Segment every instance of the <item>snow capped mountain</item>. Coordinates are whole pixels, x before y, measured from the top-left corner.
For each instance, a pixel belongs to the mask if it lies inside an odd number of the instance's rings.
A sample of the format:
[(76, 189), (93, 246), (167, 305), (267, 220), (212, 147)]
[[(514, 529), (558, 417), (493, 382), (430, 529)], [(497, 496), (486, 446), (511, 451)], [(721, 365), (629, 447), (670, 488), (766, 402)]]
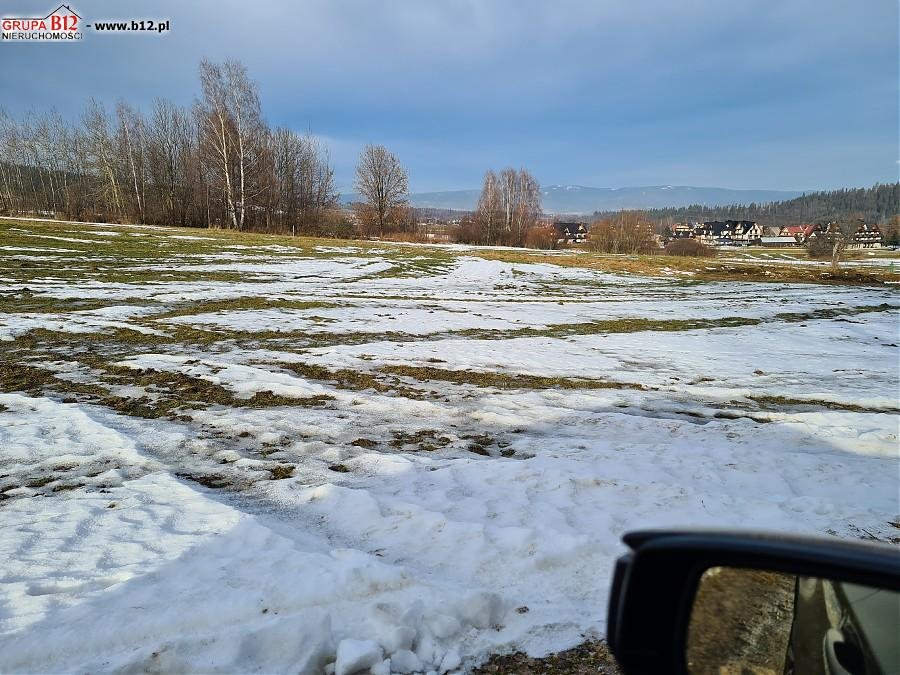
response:
[(544, 211), (558, 213), (590, 213), (596, 211), (641, 208), (681, 207), (699, 203), (713, 206), (743, 203), (781, 201), (799, 196), (802, 192), (773, 190), (747, 190), (712, 187), (675, 186), (671, 185), (615, 188), (602, 188), (568, 185), (564, 186), (552, 185), (542, 189)]
[[(713, 206), (736, 204), (763, 203), (791, 199), (804, 193), (798, 191), (738, 189), (712, 187), (675, 186), (671, 185), (615, 188), (602, 188), (573, 185), (552, 185), (542, 188), (542, 207), (548, 213), (588, 214), (596, 211), (630, 209), (641, 209), (688, 206), (694, 204)], [(415, 207), (444, 209), (469, 210), (474, 208), (480, 193), (478, 189), (414, 193), (410, 195), (411, 202)], [(348, 194), (342, 198), (346, 204), (358, 199), (358, 195)]]

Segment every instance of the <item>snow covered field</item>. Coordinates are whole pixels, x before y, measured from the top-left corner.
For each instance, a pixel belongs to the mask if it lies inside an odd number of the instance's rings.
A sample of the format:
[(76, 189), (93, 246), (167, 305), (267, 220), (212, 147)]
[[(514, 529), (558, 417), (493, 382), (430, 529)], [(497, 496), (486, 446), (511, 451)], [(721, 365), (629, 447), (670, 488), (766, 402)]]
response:
[(480, 257), (477, 250), (237, 238), (215, 233), (102, 225), (0, 224), (0, 672), (454, 672), (471, 668), (491, 653), (520, 649), (539, 655), (603, 635), (609, 578), (623, 531), (663, 525), (761, 528), (900, 542), (898, 292), (889, 288), (718, 282), (612, 274), (547, 262), (505, 262)]

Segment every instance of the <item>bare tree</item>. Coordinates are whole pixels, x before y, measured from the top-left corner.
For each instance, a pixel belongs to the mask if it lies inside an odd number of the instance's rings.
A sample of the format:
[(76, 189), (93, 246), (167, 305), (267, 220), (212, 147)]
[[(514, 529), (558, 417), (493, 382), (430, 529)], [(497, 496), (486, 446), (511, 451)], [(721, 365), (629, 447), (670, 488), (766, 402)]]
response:
[(126, 165), (124, 170), (135, 207), (135, 214), (139, 222), (146, 222), (145, 197), (146, 175), (146, 143), (145, 122), (140, 114), (123, 101), (117, 104), (116, 113), (118, 124), (118, 133), (117, 146), (124, 155), (123, 159)]
[(272, 186), (268, 201), (272, 219), (280, 229), (285, 229), (289, 224), (292, 234), (296, 234), (297, 227), (306, 232), (318, 234), (320, 222), (325, 211), (337, 207), (338, 197), (334, 187), (333, 173), (327, 152), (318, 140), (308, 134), (301, 136), (291, 130), (280, 128), (274, 131), (270, 139), (270, 181)]
[(234, 180), (233, 162), (234, 148), (234, 130), (228, 103), (229, 95), (222, 67), (205, 60), (200, 63), (202, 102), (197, 103), (196, 112), (200, 129), (200, 148), (210, 166), (214, 167), (212, 172), (220, 181), (228, 217), (234, 229), (239, 229)]
[(849, 236), (845, 233), (850, 227), (845, 223), (831, 222), (821, 231), (813, 233), (807, 241), (806, 246), (807, 252), (811, 258), (826, 258), (831, 260), (831, 270), (837, 272), (844, 254)]
[(2, 178), (4, 182), (6, 207), (11, 211), (25, 211), (32, 207), (31, 192), (28, 188), (25, 175), (28, 165), (28, 160), (26, 156), (26, 143), (23, 132), (23, 125), (3, 111), (0, 117), (0, 146), (3, 170)]
[(538, 182), (526, 169), (520, 169), (516, 174), (511, 201), (513, 205), (511, 222), (509, 223), (510, 243), (517, 246), (524, 246), (528, 231), (536, 225), (537, 220), (541, 213), (540, 187)]
[(493, 170), (489, 170), (485, 173), (481, 193), (476, 207), (475, 220), (479, 230), (479, 241), (474, 243), (483, 243), (492, 244), (497, 242), (503, 215), (501, 208), (501, 200), (499, 179)]
[(541, 196), (538, 181), (525, 169), (506, 168), (498, 175), (491, 171), (486, 172), (481, 193), (475, 213), (475, 220), (481, 232), (482, 243), (501, 243), (516, 246), (525, 245), (528, 232), (534, 228), (541, 214)]
[(257, 180), (262, 169), (268, 140), (268, 130), (262, 118), (260, 102), (256, 85), (249, 79), (245, 67), (238, 62), (229, 60), (220, 65), (205, 60), (200, 63), (201, 84), (203, 95), (196, 108), (200, 129), (201, 148), (212, 166), (222, 188), (228, 218), (235, 229), (243, 230), (248, 213), (265, 187), (263, 180)]
[(103, 105), (92, 98), (83, 118), (87, 147), (88, 170), (93, 172), (99, 179), (99, 196), (116, 218), (123, 214), (123, 201), (117, 167), (117, 154), (109, 127), (109, 121)]
[(511, 168), (506, 168), (500, 172), (499, 176), (500, 196), (500, 203), (503, 216), (503, 222), (501, 235), (503, 243), (512, 243), (512, 232), (513, 214), (515, 210), (515, 203), (517, 199), (517, 173), (515, 169)]
[(193, 127), (188, 112), (167, 100), (157, 99), (154, 103), (153, 112), (148, 125), (147, 134), (148, 169), (153, 189), (153, 198), (162, 222), (186, 224), (190, 205), (194, 193), (190, 170), (194, 148)]
[(14, 183), (14, 164), (15, 160), (13, 143), (15, 123), (4, 108), (0, 108), (0, 157), (4, 158), (0, 160), (0, 213), (10, 213), (16, 210), (16, 198), (18, 194), (17, 187)]
[(383, 146), (367, 145), (360, 155), (356, 173), (355, 188), (365, 199), (364, 218), (371, 220), (379, 236), (383, 236), (387, 226), (407, 202), (408, 194), (408, 174), (396, 156)]
[(245, 66), (237, 61), (230, 60), (225, 62), (224, 69), (230, 97), (237, 149), (238, 193), (239, 199), (239, 229), (243, 229), (248, 208), (265, 188), (259, 181), (254, 181), (260, 163), (265, 154), (268, 137), (268, 130), (262, 118), (261, 106), (256, 85), (249, 78)]

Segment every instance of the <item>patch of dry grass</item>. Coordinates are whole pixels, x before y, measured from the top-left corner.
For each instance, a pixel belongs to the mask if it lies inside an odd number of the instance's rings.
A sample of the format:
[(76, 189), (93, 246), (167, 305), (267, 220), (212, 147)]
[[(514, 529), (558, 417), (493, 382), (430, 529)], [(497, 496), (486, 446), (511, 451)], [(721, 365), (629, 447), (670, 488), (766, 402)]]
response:
[(900, 414), (900, 407), (868, 407), (846, 402), (832, 401), (820, 399), (787, 397), (776, 395), (752, 395), (747, 398), (753, 401), (761, 408), (767, 410), (789, 408), (813, 408), (849, 412), (872, 413)]
[(513, 250), (475, 250), (466, 253), (487, 259), (515, 263), (542, 263), (570, 267), (585, 268), (612, 273), (623, 273), (647, 276), (668, 276), (673, 270), (692, 280), (705, 281), (742, 281), (880, 286), (890, 282), (900, 282), (900, 272), (892, 271), (886, 267), (870, 270), (843, 266), (836, 271), (815, 266), (798, 265), (776, 260), (753, 262), (657, 255), (617, 255), (583, 252), (568, 254), (545, 254)]
[(523, 374), (512, 374), (490, 371), (452, 370), (426, 366), (393, 365), (381, 367), (380, 372), (411, 378), (421, 381), (441, 381), (456, 384), (467, 384), (483, 387), (502, 389), (644, 389), (643, 385), (588, 378), (551, 377)]
[[(335, 399), (327, 394), (303, 397), (277, 395), (270, 391), (256, 392), (251, 398), (239, 398), (230, 390), (213, 382), (181, 373), (151, 369), (139, 369), (105, 364), (94, 358), (91, 365), (99, 368), (94, 382), (87, 384), (63, 379), (49, 369), (21, 363), (0, 363), (0, 392), (22, 392), (33, 396), (58, 395), (66, 402), (76, 401), (101, 405), (126, 415), (144, 418), (175, 417), (178, 411), (184, 409), (201, 409), (214, 405), (234, 407), (263, 408), (288, 406), (293, 407), (320, 407)], [(140, 387), (145, 395), (133, 397), (112, 394), (112, 388), (116, 385)]]

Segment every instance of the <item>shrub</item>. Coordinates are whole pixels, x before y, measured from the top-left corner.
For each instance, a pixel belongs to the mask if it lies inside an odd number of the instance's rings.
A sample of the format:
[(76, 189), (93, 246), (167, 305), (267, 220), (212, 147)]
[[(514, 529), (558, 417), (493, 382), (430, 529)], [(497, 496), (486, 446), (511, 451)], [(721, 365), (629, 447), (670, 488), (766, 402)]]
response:
[(590, 227), (587, 244), (589, 248), (595, 251), (606, 253), (619, 253), (632, 254), (651, 253), (658, 248), (653, 230), (653, 224), (642, 211), (622, 211), (614, 215), (595, 222)]
[(685, 239), (676, 239), (668, 243), (665, 248), (665, 255), (695, 257), (715, 257), (716, 251), (712, 248), (707, 246), (695, 239), (683, 238)]
[(557, 244), (558, 236), (555, 228), (550, 224), (541, 224), (533, 226), (527, 230), (525, 238), (525, 246), (529, 248), (549, 250), (557, 248)]
[(807, 250), (809, 258), (820, 259), (831, 259), (834, 251), (835, 237), (827, 233), (823, 233), (812, 237), (807, 242)]
[(395, 242), (420, 243), (427, 243), (429, 240), (425, 233), (424, 229), (417, 229), (413, 231), (398, 231), (385, 233), (381, 238), (383, 240)]
[(451, 240), (458, 243), (469, 244), (482, 244), (486, 243), (483, 230), (471, 215), (467, 215), (461, 219), (460, 223), (450, 231), (450, 236)]

